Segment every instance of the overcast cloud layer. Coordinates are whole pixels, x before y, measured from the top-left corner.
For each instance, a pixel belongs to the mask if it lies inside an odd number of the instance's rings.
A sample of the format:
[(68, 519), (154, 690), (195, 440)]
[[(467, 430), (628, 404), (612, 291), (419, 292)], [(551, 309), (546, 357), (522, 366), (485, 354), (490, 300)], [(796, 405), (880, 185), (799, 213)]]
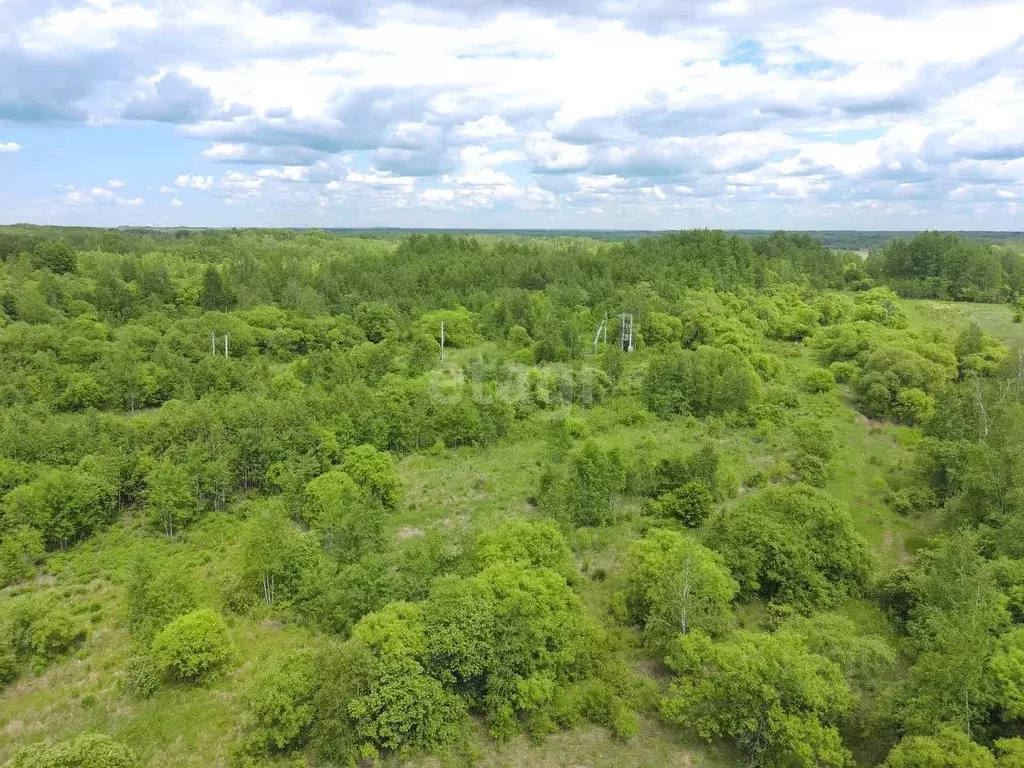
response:
[(1022, 229), (1024, 218), (1024, 2), (866, 0), (836, 4), (807, 0), (436, 0), (398, 4), (351, 0), (0, 0), (0, 221), (85, 224), (638, 228), (893, 228)]

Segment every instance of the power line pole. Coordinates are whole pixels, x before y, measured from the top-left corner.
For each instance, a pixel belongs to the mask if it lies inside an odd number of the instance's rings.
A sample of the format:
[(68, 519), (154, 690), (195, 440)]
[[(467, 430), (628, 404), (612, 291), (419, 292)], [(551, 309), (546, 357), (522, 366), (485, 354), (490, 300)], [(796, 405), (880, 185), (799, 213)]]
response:
[[(213, 356), (218, 356), (218, 343), (216, 333), (211, 330), (211, 352)], [(224, 343), (224, 357), (227, 358), (230, 356), (229, 345), (229, 335), (225, 334), (223, 339)]]
[(607, 344), (607, 312), (596, 330), (594, 342), (594, 354), (597, 355), (599, 341), (603, 330), (604, 336), (604, 343)]

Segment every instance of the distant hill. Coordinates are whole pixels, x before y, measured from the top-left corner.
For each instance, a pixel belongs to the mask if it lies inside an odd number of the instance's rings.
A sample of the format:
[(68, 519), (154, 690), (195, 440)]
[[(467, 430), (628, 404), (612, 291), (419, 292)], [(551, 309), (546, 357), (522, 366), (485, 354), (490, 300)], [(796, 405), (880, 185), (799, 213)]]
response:
[[(70, 227), (13, 224), (0, 226), (0, 234), (9, 237), (19, 235), (28, 243), (60, 236), (79, 248), (93, 246), (105, 237), (107, 250), (116, 251), (109, 242), (116, 232), (161, 239), (167, 238), (180, 239), (202, 234), (263, 231), (268, 232), (301, 232), (311, 228), (248, 228), (156, 227), (130, 226), (114, 228)], [(460, 236), (525, 237), (536, 238), (585, 238), (609, 242), (619, 242), (657, 236), (678, 230), (646, 230), (528, 229), (416, 228), (381, 227), (377, 228), (353, 228), (335, 227), (322, 230), (333, 234), (372, 239), (393, 239), (415, 234), (446, 234)], [(864, 251), (882, 247), (887, 242), (897, 239), (912, 239), (919, 231), (868, 230), (784, 230), (796, 234), (806, 234), (818, 239), (829, 249)], [(993, 243), (1024, 242), (1024, 231), (957, 231), (952, 233), (971, 240)], [(769, 235), (778, 230), (758, 229), (724, 230), (746, 238)]]

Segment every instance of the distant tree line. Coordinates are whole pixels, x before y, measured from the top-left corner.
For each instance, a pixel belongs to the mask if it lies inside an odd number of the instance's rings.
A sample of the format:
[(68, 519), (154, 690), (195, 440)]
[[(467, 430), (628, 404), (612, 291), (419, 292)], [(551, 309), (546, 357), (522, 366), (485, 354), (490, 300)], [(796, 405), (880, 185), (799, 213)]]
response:
[(865, 263), (868, 274), (878, 280), (886, 283), (902, 295), (914, 298), (932, 298), (965, 301), (997, 302), (1018, 300), (1024, 290), (1024, 248), (1017, 245), (998, 246), (946, 233), (925, 232), (909, 240), (897, 239), (872, 252)]

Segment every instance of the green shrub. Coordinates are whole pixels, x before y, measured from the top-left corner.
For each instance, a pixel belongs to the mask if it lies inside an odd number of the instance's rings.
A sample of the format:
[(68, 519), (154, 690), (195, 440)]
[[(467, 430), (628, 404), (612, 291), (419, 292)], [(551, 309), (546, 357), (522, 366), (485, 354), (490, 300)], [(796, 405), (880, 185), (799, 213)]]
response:
[(125, 588), (126, 617), (130, 629), (137, 640), (145, 644), (150, 643), (154, 635), (171, 620), (195, 608), (196, 602), (193, 584), (188, 573), (175, 565), (162, 563), (156, 560), (154, 551), (141, 547), (133, 555), (128, 567)]
[(816, 418), (802, 418), (793, 423), (792, 428), (798, 452), (815, 456), (828, 462), (833, 456), (837, 446), (837, 438), (834, 428), (824, 420)]
[(503, 523), (495, 529), (482, 534), (477, 540), (477, 559), (481, 568), (503, 561), (524, 563), (535, 568), (548, 568), (560, 574), (570, 582), (576, 579), (576, 569), (572, 553), (564, 537), (554, 522), (546, 520), (530, 520), (515, 518)]
[[(457, 690), (465, 692), (483, 715), (493, 737), (502, 741), (524, 731), (540, 736), (556, 728), (559, 707), (556, 692), (562, 686), (585, 679), (600, 680), (616, 669), (603, 631), (584, 611), (583, 603), (561, 575), (547, 568), (531, 567), (526, 561), (499, 561), (470, 579), (443, 578), (436, 581), (422, 610), (428, 669), (438, 680), (447, 680)], [(607, 722), (607, 707), (600, 717), (588, 718), (603, 724)]]
[(209, 609), (201, 609), (175, 619), (156, 636), (152, 645), (153, 658), (157, 669), (173, 680), (184, 682), (198, 682), (226, 666), (232, 659), (235, 652), (227, 625), (219, 614)]
[(30, 650), (34, 663), (38, 666), (42, 666), (65, 655), (83, 643), (87, 636), (86, 630), (73, 615), (64, 609), (52, 608), (34, 619), (28, 637)]
[(13, 583), (26, 581), (35, 575), (37, 565), (42, 561), (45, 551), (45, 543), (42, 534), (34, 528), (21, 526), (3, 534), (0, 544), (0, 586), (6, 586)]
[(695, 350), (675, 350), (653, 359), (643, 380), (641, 390), (646, 405), (652, 412), (664, 417), (674, 414), (692, 414), (700, 417), (734, 411), (746, 412), (757, 398), (760, 387), (760, 379), (752, 366), (742, 353), (734, 349), (703, 346)]
[(105, 402), (105, 394), (102, 387), (91, 375), (83, 373), (77, 373), (72, 375), (66, 388), (57, 403), (60, 408), (70, 411), (79, 411), (91, 408), (102, 408)]
[(16, 655), (10, 649), (0, 649), (0, 690), (1, 690), (18, 678), (18, 663)]
[(28, 526), (42, 532), (49, 547), (65, 546), (81, 536), (88, 535), (112, 519), (116, 511), (116, 488), (104, 478), (78, 468), (62, 468), (47, 471), (31, 481), (12, 490), (4, 499), (4, 523), (5, 527)]
[(687, 534), (655, 528), (643, 539), (631, 544), (627, 564), (627, 589), (616, 597), (625, 614), (618, 617), (643, 628), (646, 642), (663, 651), (676, 635), (699, 630), (715, 635), (725, 632), (731, 620), (732, 603), (738, 591), (738, 585), (730, 575), (720, 555), (700, 544)]
[(369, 342), (378, 343), (389, 337), (395, 336), (398, 331), (396, 312), (393, 305), (382, 302), (362, 302), (354, 308), (354, 320), (364, 333)]
[(915, 486), (911, 486), (893, 491), (887, 494), (886, 501), (892, 510), (902, 516), (908, 516), (924, 514), (935, 509), (941, 505), (936, 495), (930, 489)]
[(821, 368), (816, 368), (806, 373), (801, 380), (801, 385), (804, 391), (813, 394), (818, 394), (828, 392), (834, 390), (836, 385), (836, 377), (833, 371)]
[[(900, 389), (897, 393), (895, 404), (890, 406), (890, 414), (900, 422), (908, 424), (919, 424), (927, 422), (933, 416), (935, 405), (935, 399), (919, 388), (909, 387)], [(873, 396), (873, 389), (868, 392)]]
[(754, 368), (763, 381), (768, 381), (777, 379), (781, 372), (781, 364), (779, 358), (774, 355), (759, 352), (750, 355), (749, 359)]
[(31, 252), (31, 263), (34, 268), (48, 270), (57, 274), (63, 274), (75, 271), (77, 259), (75, 251), (62, 240), (46, 241), (37, 243)]
[(724, 642), (714, 643), (702, 631), (676, 637), (665, 663), (677, 675), (661, 705), (662, 716), (670, 722), (693, 730), (702, 739), (729, 738), (749, 759), (749, 765), (812, 768), (844, 768), (854, 763), (836, 727), (849, 714), (854, 698), (837, 664), (808, 651), (804, 644), (792, 636), (738, 632)]
[(162, 679), (160, 672), (151, 656), (147, 654), (139, 654), (128, 659), (122, 672), (121, 683), (123, 690), (130, 695), (143, 699), (152, 696), (160, 686)]
[(530, 346), (531, 340), (528, 332), (522, 325), (514, 325), (507, 331), (506, 339), (510, 348), (514, 350), (521, 350)]
[(313, 699), (317, 660), (311, 652), (301, 651), (280, 660), (272, 659), (261, 672), (256, 675), (245, 691), (242, 699), (246, 714), (247, 746), (256, 753), (283, 752), (299, 746), (306, 740), (313, 720)]
[(655, 501), (650, 504), (648, 508), (651, 513), (657, 516), (670, 518), (674, 519), (688, 527), (694, 528), (700, 526), (713, 510), (713, 498), (705, 483), (698, 481), (692, 481), (681, 487), (663, 494)]
[(384, 542), (386, 517), (384, 509), (376, 497), (359, 487), (347, 473), (339, 470), (332, 470), (313, 479), (306, 485), (303, 493), (301, 510), (302, 518), (319, 535), (324, 551), (346, 562), (354, 562), (367, 553), (379, 549)]
[(466, 720), (465, 702), (429, 674), (423, 663), (427, 640), (422, 620), (421, 604), (392, 603), (379, 612), (367, 615), (356, 625), (348, 642), (325, 655), (319, 666), (320, 681), (312, 703), (317, 713), (311, 734), (313, 750), (322, 759), (333, 764), (354, 764), (361, 759), (375, 758), (392, 752), (404, 758), (415, 752), (433, 752), (450, 746), (458, 739)]
[(615, 737), (624, 740), (632, 739), (639, 731), (639, 717), (636, 711), (630, 707), (620, 702), (616, 702), (612, 706), (608, 726)]
[(790, 463), (799, 481), (817, 488), (823, 488), (834, 474), (832, 466), (825, 460), (818, 456), (804, 453), (799, 453), (792, 458)]
[(822, 419), (804, 418), (795, 422), (792, 427), (796, 445), (796, 452), (789, 461), (799, 480), (815, 487), (824, 487), (833, 474), (833, 467), (831, 461), (837, 446), (837, 437), (834, 429)]
[(988, 750), (973, 741), (957, 728), (945, 727), (933, 736), (906, 736), (891, 750), (882, 768), (996, 768), (995, 758)]
[(474, 322), (473, 316), (465, 307), (450, 310), (446, 309), (436, 310), (425, 314), (416, 322), (415, 327), (418, 331), (431, 335), (435, 340), (440, 341), (441, 337), (441, 324), (444, 323), (444, 335), (446, 347), (455, 348), (465, 348), (473, 345), (479, 339), (473, 328)]
[(720, 491), (718, 479), (720, 462), (720, 455), (714, 442), (706, 441), (685, 457), (675, 456), (661, 459), (656, 466), (653, 494), (659, 496), (694, 482), (702, 483), (714, 495)]
[(998, 739), (994, 742), (994, 746), (997, 757), (997, 768), (1024, 768), (1024, 740), (1020, 737)]
[(357, 484), (379, 502), (386, 510), (397, 510), (402, 500), (402, 487), (391, 456), (369, 445), (361, 445), (347, 450), (342, 468)]
[(626, 471), (622, 457), (616, 449), (606, 450), (592, 440), (587, 440), (575, 451), (566, 463), (548, 466), (541, 477), (537, 497), (538, 505), (548, 514), (578, 527), (606, 525), (612, 521), (614, 495), (624, 489), (626, 482)]
[(830, 372), (832, 373), (835, 381), (847, 383), (855, 381), (858, 370), (856, 363), (845, 361), (833, 362), (829, 367)]
[(834, 605), (843, 597), (860, 592), (865, 585), (872, 560), (866, 542), (855, 530), (850, 513), (826, 493), (805, 485), (773, 487), (745, 497), (733, 508), (718, 513), (709, 523), (708, 544), (723, 554), (730, 571), (740, 584), (741, 594), (747, 597), (759, 596), (766, 600), (788, 604), (802, 611)]

